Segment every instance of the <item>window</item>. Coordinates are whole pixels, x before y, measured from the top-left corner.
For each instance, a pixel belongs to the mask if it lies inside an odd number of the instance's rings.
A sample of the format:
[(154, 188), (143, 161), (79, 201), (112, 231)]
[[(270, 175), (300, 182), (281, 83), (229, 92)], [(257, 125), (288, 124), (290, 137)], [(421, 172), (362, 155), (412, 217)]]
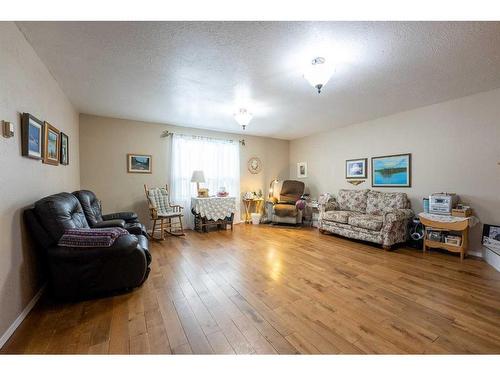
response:
[[(209, 189), (209, 194), (214, 195), (218, 192), (220, 187), (225, 187), (231, 197), (236, 197), (236, 204), (239, 208), (240, 185), (240, 176), (239, 143), (228, 140), (214, 139), (205, 137), (174, 134), (172, 138), (171, 190), (172, 200), (175, 204), (181, 204), (184, 208), (184, 224), (189, 228), (193, 228), (193, 217), (190, 211), (191, 203), (191, 197), (197, 197), (196, 184), (191, 182), (191, 177), (194, 170), (203, 170), (205, 178), (205, 183), (200, 185)], [(235, 215), (235, 222), (239, 222), (239, 210), (237, 209)]]

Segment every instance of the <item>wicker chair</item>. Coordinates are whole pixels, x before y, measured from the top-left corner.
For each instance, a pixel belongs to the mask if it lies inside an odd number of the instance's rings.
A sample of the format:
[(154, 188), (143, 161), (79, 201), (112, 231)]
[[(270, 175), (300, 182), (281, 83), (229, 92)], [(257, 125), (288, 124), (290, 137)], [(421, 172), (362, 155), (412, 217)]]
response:
[[(184, 236), (184, 232), (182, 223), (183, 211), (183, 207), (179, 205), (173, 205), (170, 203), (168, 186), (155, 188), (149, 188), (144, 184), (144, 188), (150, 211), (150, 217), (153, 223), (152, 229), (149, 234), (153, 240), (165, 240), (165, 233), (175, 236)], [(155, 233), (160, 229), (160, 237), (155, 237)]]

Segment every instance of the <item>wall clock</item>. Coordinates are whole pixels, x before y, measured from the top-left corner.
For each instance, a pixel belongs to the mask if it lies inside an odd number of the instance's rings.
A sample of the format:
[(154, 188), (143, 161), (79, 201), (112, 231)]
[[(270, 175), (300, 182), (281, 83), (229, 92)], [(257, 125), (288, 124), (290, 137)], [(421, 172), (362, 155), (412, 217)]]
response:
[(262, 168), (262, 163), (260, 159), (256, 157), (253, 157), (249, 159), (247, 164), (249, 172), (253, 174), (257, 174), (261, 172)]

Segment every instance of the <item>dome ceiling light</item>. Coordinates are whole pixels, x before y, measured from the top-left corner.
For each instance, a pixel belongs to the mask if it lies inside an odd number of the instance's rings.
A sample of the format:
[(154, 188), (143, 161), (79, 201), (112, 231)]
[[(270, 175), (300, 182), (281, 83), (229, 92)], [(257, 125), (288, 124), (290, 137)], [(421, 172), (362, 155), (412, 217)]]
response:
[(251, 120), (252, 120), (253, 116), (247, 109), (241, 108), (240, 108), (238, 112), (234, 114), (234, 117), (236, 121), (243, 129), (244, 130)]
[(309, 67), (303, 75), (303, 76), (313, 87), (317, 89), (319, 95), (324, 85), (329, 81), (332, 74), (332, 70), (328, 64), (327, 65), (324, 57), (315, 57), (312, 61)]

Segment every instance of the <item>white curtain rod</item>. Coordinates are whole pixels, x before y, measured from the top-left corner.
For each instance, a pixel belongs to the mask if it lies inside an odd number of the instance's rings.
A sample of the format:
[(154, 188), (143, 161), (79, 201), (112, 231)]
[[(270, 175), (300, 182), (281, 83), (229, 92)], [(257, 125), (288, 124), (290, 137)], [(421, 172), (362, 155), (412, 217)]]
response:
[[(162, 132), (161, 136), (162, 138), (166, 138), (176, 134), (183, 136), (188, 136), (211, 139), (218, 140), (233, 142), (235, 142), (236, 141), (232, 139), (216, 138), (211, 137), (207, 136), (203, 136), (192, 134), (185, 134), (181, 133), (173, 132), (169, 130), (166, 130)], [(245, 146), (245, 139), (240, 139), (238, 142), (243, 146)]]

